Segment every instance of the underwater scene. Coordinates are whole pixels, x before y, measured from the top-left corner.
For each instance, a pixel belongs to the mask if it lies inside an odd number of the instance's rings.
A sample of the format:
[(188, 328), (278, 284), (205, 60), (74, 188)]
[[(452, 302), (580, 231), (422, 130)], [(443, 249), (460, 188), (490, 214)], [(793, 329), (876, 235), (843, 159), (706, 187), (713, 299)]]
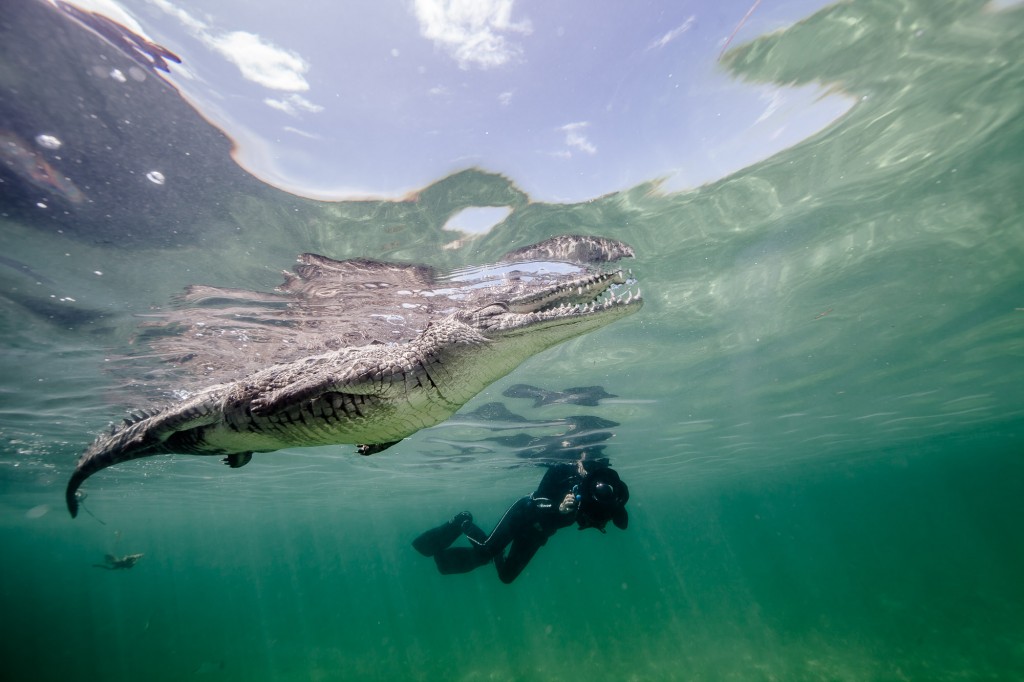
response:
[[(0, 637), (5, 681), (340, 680), (509, 681), (528, 680), (1024, 680), (1024, 10), (1019, 2), (884, 0), (633, 4), (616, 9), (511, 2), (358, 3), (376, 31), (396, 32), (381, 54), (439, 82), (423, 98), (361, 80), (350, 59), (332, 62), (360, 97), (330, 99), (299, 59), (213, 19), (238, 3), (17, 1), (0, 9), (0, 538)], [(637, 42), (609, 87), (571, 30), (582, 24), (605, 46)], [(237, 72), (280, 93), (226, 91), (218, 79)], [(530, 95), (559, 111), (557, 127), (516, 106)], [(531, 79), (487, 91), (484, 77), (532, 68)], [(255, 106), (281, 117), (276, 139), (248, 117)], [(589, 98), (607, 108), (585, 119), (572, 105)], [(358, 43), (360, 25), (337, 25), (339, 36)], [(217, 68), (200, 58), (242, 47)], [(305, 11), (273, 2), (268, 17)], [(678, 66), (671, 80), (645, 59)], [(750, 96), (761, 108), (720, 106)]]

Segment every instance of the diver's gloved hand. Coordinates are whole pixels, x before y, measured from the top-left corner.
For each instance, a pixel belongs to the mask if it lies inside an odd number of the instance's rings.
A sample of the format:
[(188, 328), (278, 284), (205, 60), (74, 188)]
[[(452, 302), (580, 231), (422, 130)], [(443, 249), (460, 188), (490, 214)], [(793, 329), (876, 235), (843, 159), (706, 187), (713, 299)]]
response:
[(471, 524), (473, 520), (472, 514), (468, 511), (464, 511), (455, 515), (449, 522), (453, 526), (457, 527), (464, 530), (468, 524)]
[(559, 512), (563, 514), (568, 514), (576, 512), (577, 500), (574, 494), (571, 492), (566, 494), (566, 495), (559, 505)]

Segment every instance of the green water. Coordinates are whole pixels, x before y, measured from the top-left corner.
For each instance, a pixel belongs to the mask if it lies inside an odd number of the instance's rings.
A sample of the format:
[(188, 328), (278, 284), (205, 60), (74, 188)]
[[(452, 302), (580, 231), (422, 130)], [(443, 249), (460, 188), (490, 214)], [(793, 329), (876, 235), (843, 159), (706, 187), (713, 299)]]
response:
[[(0, 575), (5, 680), (549, 680), (1016, 680), (1024, 677), (1024, 470), (1024, 220), (1021, 161), (1024, 150), (1024, 11), (986, 11), (982, 2), (845, 2), (728, 54), (725, 63), (739, 78), (788, 84), (823, 83), (856, 99), (847, 116), (806, 142), (728, 178), (693, 191), (666, 195), (653, 183), (579, 205), (532, 203), (507, 179), (474, 170), (446, 178), (407, 202), (314, 203), (249, 188), (225, 194), (214, 217), (145, 228), (118, 244), (99, 219), (54, 229), (11, 218), (3, 222), (3, 256), (31, 267), (3, 269), (0, 506), (4, 559)], [(152, 458), (105, 470), (87, 483), (89, 514), (70, 521), (62, 507), (63, 486), (82, 447), (126, 408), (104, 361), (125, 348), (139, 319), (190, 283), (270, 289), (301, 251), (415, 261), (446, 268), (487, 261), (514, 247), (563, 232), (595, 233), (632, 243), (646, 305), (639, 315), (539, 355), (477, 397), (450, 423), (422, 432), (375, 458), (356, 458), (347, 446), (262, 455), (240, 472), (197, 457)], [(583, 414), (618, 422), (604, 452), (630, 485), (630, 529), (558, 533), (513, 585), (502, 585), (488, 567), (464, 576), (442, 576), (408, 545), (418, 532), (466, 508), (487, 528), (541, 477), (515, 447), (495, 444), (490, 426), (464, 416), (494, 400), (526, 418), (551, 422), (528, 433), (558, 436), (559, 418)], [(533, 404), (501, 396), (515, 382), (553, 389), (599, 384), (618, 397), (594, 407)], [(442, 224), (462, 207), (509, 204), (514, 212), (494, 231), (454, 249)], [(146, 553), (131, 571), (93, 569), (106, 553)], [(190, 229), (200, 241), (173, 236)]]

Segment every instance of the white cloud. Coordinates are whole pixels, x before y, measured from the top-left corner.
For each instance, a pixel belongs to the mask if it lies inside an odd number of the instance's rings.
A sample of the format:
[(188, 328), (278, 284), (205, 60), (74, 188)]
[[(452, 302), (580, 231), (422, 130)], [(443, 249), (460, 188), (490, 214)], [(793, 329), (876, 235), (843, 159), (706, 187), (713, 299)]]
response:
[(680, 25), (665, 34), (660, 38), (652, 42), (647, 48), (649, 50), (663, 48), (671, 42), (688, 31), (695, 23), (696, 17), (692, 15)]
[(189, 14), (186, 10), (179, 8), (167, 0), (150, 0), (151, 3), (178, 20), (182, 25), (195, 35), (198, 35), (205, 32), (208, 28), (205, 23)]
[(302, 96), (294, 93), (280, 99), (265, 98), (264, 103), (273, 108), (284, 112), (293, 116), (298, 116), (300, 112), (317, 113), (323, 110), (322, 106), (314, 104)]
[(287, 92), (305, 92), (310, 87), (304, 75), (310, 68), (309, 64), (297, 53), (277, 46), (255, 34), (246, 31), (216, 32), (205, 22), (191, 15), (188, 11), (177, 6), (169, 0), (151, 0), (149, 1), (180, 22), (188, 31), (205, 45), (219, 53), (239, 68), (243, 77), (266, 88)]
[(308, 139), (319, 140), (323, 139), (322, 136), (304, 131), (290, 126), (285, 126), (283, 129), (287, 132), (289, 132)]
[(446, 50), (458, 63), (460, 68), (467, 69), (474, 65), (484, 69), (502, 65), (522, 54), (522, 48), (506, 39), (506, 33), (529, 34), (532, 30), (529, 20), (513, 22), (511, 18), (513, 0), (415, 0), (415, 13), (420, 25), (421, 34)]
[(309, 85), (303, 75), (309, 68), (309, 64), (296, 53), (280, 48), (266, 41), (256, 34), (243, 31), (234, 31), (229, 33), (211, 37), (208, 44), (237, 66), (245, 78), (270, 89), (295, 92), (309, 90)]
[(591, 155), (596, 154), (597, 150), (596, 146), (591, 143), (584, 134), (583, 131), (589, 126), (589, 122), (584, 121), (582, 122), (576, 122), (564, 125), (559, 130), (565, 132), (565, 144), (569, 147), (586, 153)]
[(513, 91), (507, 91), (499, 94), (498, 99), (500, 105), (504, 107), (504, 106), (508, 106), (511, 102), (513, 97)]
[[(130, 13), (115, 0), (75, 0), (68, 4), (85, 11), (98, 13), (129, 29), (134, 33), (148, 40), (152, 40), (151, 36), (147, 35), (142, 27)], [(50, 0), (50, 4), (60, 7), (57, 0)]]
[(756, 120), (755, 123), (760, 123), (766, 120), (776, 113), (786, 100), (785, 96), (781, 90), (775, 90), (761, 95), (761, 100), (769, 100), (766, 108)]

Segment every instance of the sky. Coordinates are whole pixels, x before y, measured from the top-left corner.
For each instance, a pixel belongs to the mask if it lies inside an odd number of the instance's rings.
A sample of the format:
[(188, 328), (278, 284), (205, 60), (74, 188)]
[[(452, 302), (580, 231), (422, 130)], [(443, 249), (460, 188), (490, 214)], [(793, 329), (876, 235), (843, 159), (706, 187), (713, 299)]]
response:
[(235, 141), (237, 163), (264, 181), (295, 194), (320, 199), (401, 197), (455, 172), (473, 167), (505, 175), (535, 200), (574, 203), (658, 179), (664, 191), (677, 191), (713, 181), (789, 146), (826, 126), (850, 107), (850, 100), (815, 87), (795, 89), (743, 83), (729, 76), (717, 61), (723, 48), (790, 25), (828, 4), (823, 0), (563, 0), (302, 0), (75, 0), (78, 6), (103, 12), (183, 58), (167, 78), (210, 121)]

